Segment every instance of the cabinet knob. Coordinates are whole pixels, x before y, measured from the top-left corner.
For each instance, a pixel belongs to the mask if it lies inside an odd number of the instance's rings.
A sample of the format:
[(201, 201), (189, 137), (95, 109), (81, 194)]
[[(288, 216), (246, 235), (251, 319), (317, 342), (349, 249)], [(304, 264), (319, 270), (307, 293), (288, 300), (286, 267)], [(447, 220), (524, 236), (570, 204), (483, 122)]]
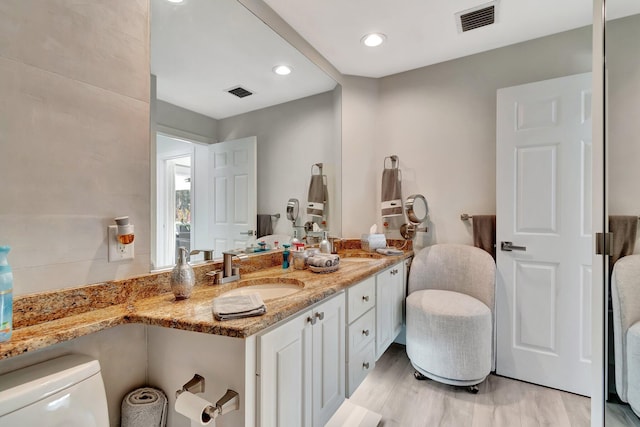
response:
[(362, 297), (362, 300), (366, 302), (370, 301), (369, 300), (369, 297), (370, 296), (366, 295)]
[(368, 370), (370, 365), (369, 362), (364, 362), (363, 364), (363, 368)]
[(324, 318), (324, 312), (316, 312), (315, 315), (316, 318), (320, 320), (323, 320)]
[(310, 316), (308, 317), (307, 318), (307, 322), (311, 323), (311, 325), (315, 325), (316, 321), (316, 317)]
[(370, 335), (370, 330), (366, 329), (367, 330), (363, 330), (362, 333), (363, 335), (368, 336)]

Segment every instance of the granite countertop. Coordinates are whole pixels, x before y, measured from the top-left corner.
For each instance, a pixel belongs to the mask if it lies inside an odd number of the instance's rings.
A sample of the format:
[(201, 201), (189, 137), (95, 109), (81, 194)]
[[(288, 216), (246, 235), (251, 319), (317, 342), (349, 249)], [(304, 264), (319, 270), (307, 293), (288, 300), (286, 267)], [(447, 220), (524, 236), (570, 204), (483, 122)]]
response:
[[(319, 275), (308, 270), (283, 269), (279, 266), (271, 266), (242, 274), (241, 281), (220, 285), (209, 285), (204, 278), (204, 268), (211, 272), (212, 267), (199, 267), (196, 276), (200, 277), (189, 299), (176, 301), (173, 295), (167, 287), (167, 274), (148, 275), (134, 280), (136, 291), (123, 296), (124, 291), (117, 287), (118, 296), (113, 295), (116, 286), (112, 283), (76, 288), (60, 296), (61, 292), (53, 293), (65, 309), (47, 311), (42, 308), (48, 305), (44, 294), (29, 296), (17, 304), (19, 310), (14, 309), (14, 329), (12, 337), (8, 342), (0, 343), (0, 359), (4, 359), (103, 330), (120, 324), (137, 323), (240, 338), (251, 336), (272, 325), (414, 254), (410, 250), (399, 256), (377, 256), (359, 251), (348, 250), (342, 252), (339, 271)], [(219, 321), (214, 318), (211, 309), (211, 303), (214, 298), (227, 291), (266, 278), (271, 282), (303, 282), (304, 289), (288, 296), (264, 301), (268, 312), (261, 316), (233, 320)], [(84, 309), (73, 309), (76, 305), (81, 306), (77, 299), (85, 302)], [(97, 297), (109, 292), (110, 301)]]

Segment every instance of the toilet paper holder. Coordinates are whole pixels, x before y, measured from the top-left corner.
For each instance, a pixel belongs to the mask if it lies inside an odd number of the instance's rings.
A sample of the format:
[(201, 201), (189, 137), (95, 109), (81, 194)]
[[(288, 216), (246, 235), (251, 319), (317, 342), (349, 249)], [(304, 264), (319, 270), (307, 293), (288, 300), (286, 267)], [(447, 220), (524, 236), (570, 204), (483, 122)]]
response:
[(187, 391), (193, 393), (205, 392), (205, 378), (198, 374), (194, 374), (193, 378), (183, 385), (181, 390), (176, 391), (176, 399), (182, 392)]
[[(214, 404), (207, 406), (204, 410), (202, 421), (207, 422), (211, 419), (214, 419), (229, 412), (239, 409), (239, 395), (235, 390), (227, 389), (226, 393)], [(194, 394), (206, 391), (205, 390), (205, 378), (198, 374), (194, 374), (193, 378), (183, 385), (182, 389), (176, 391), (176, 398), (182, 393), (186, 391)], [(205, 418), (209, 416), (209, 420)]]

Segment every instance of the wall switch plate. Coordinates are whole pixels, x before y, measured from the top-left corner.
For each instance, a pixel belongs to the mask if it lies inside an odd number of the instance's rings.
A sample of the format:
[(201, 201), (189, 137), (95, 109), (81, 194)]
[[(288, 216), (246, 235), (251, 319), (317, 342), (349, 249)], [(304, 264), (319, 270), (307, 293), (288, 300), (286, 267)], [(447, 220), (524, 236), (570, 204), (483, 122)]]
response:
[(135, 241), (127, 245), (122, 244), (118, 241), (117, 236), (117, 225), (109, 225), (108, 228), (108, 262), (115, 262), (134, 259), (134, 249)]

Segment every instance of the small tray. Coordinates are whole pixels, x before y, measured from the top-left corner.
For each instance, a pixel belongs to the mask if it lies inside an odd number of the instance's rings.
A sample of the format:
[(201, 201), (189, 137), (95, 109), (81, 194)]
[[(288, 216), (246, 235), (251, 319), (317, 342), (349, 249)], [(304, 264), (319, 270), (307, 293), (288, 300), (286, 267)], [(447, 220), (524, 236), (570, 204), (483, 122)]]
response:
[(338, 270), (339, 269), (339, 265), (340, 264), (328, 267), (320, 267), (309, 265), (308, 267), (312, 272), (317, 273), (321, 273), (321, 274), (334, 272)]

